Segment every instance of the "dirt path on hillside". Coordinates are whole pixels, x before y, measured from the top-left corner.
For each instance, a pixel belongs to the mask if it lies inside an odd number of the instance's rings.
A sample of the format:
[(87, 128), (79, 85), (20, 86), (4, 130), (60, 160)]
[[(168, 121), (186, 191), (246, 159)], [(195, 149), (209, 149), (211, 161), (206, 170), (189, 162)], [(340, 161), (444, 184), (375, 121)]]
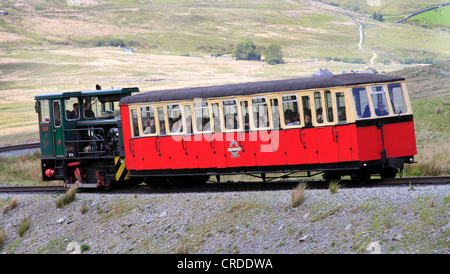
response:
[(372, 57), (370, 61), (371, 64), (374, 64), (374, 61), (377, 56), (376, 52), (370, 51), (362, 47), (362, 45), (364, 41), (364, 37), (363, 26), (362, 24), (351, 17), (350, 16), (346, 16), (352, 21), (359, 26), (359, 41), (358, 45), (359, 49), (365, 52), (371, 53), (372, 55)]

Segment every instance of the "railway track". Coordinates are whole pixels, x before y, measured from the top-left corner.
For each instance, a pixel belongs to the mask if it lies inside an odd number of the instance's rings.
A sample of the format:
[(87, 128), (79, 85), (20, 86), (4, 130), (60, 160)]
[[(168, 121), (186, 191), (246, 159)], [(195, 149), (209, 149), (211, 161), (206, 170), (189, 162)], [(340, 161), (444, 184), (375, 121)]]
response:
[(0, 146), (0, 155), (4, 153), (10, 152), (23, 150), (30, 149), (36, 149), (40, 147), (40, 142), (32, 142), (30, 143), (22, 144), (18, 145), (6, 146)]
[[(109, 190), (95, 189), (80, 189), (79, 192), (86, 193), (119, 194), (128, 194), (173, 193), (204, 192), (233, 192), (256, 191), (265, 191), (288, 190), (293, 189), (300, 181), (276, 181), (268, 183), (256, 182), (238, 182), (216, 183), (210, 183), (198, 186), (182, 187), (175, 188), (165, 187), (155, 189), (145, 185), (129, 186), (124, 186), (113, 188)], [(384, 186), (419, 185), (429, 185), (446, 184), (450, 183), (450, 176), (437, 176), (435, 177), (418, 177), (406, 178), (384, 179), (372, 179), (370, 183), (361, 185), (357, 185), (348, 180), (343, 180), (339, 183), (345, 188), (364, 188)], [(24, 193), (62, 193), (67, 190), (62, 186), (0, 186), (0, 193), (15, 193), (19, 192)], [(324, 180), (313, 181), (306, 181), (302, 181), (308, 183), (308, 189), (327, 189), (328, 185)]]

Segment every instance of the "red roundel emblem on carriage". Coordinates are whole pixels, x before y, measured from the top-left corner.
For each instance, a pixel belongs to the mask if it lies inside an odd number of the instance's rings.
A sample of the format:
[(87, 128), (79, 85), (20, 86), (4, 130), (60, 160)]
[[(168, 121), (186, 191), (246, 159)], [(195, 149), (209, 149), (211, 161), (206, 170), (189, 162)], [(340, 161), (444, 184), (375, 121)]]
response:
[(232, 158), (236, 157), (240, 157), (239, 153), (241, 150), (241, 149), (238, 144), (235, 140), (232, 140), (230, 143), (229, 148), (227, 149), (231, 154), (230, 158), (231, 157)]

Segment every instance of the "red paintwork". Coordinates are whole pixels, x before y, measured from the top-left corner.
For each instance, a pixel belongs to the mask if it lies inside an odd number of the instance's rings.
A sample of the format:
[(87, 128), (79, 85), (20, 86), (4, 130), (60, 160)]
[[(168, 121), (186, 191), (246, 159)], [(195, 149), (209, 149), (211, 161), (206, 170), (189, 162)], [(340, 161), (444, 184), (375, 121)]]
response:
[[(227, 133), (215, 133), (199, 135), (145, 137), (131, 138), (130, 122), (128, 106), (121, 106), (122, 116), (123, 136), (127, 166), (128, 170), (192, 169), (215, 168), (231, 168), (235, 167), (319, 164), (359, 161), (368, 161), (380, 159), (382, 147), (381, 130), (375, 126), (357, 127), (353, 124), (306, 128)], [(383, 126), (385, 147), (387, 152), (387, 157), (402, 157), (416, 154), (416, 148), (413, 121), (409, 122), (388, 124)]]

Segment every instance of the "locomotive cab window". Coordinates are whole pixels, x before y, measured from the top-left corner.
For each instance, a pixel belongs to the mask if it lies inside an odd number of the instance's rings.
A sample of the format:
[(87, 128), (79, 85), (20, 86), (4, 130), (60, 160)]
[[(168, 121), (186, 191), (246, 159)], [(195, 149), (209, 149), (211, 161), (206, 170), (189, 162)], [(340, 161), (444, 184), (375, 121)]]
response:
[(149, 106), (142, 106), (140, 107), (141, 113), (141, 117), (143, 133), (144, 135), (151, 134), (156, 134), (156, 125), (155, 114), (154, 109), (152, 105), (147, 105)]
[(47, 123), (51, 120), (50, 119), (49, 100), (40, 100), (37, 102), (36, 109), (37, 110), (39, 119), (39, 123)]
[(369, 102), (366, 90), (364, 87), (357, 87), (352, 89), (353, 98), (354, 102), (355, 108), (356, 113), (359, 118), (366, 118), (371, 116), (371, 110), (370, 112)]
[(265, 128), (269, 127), (268, 106), (267, 102), (265, 97), (254, 97), (256, 98), (252, 98), (252, 107), (253, 117), (252, 115), (253, 120), (253, 124), (254, 128)]
[(79, 113), (79, 109), (78, 98), (74, 97), (72, 98), (67, 98), (64, 100), (65, 112), (66, 116), (66, 120), (78, 120), (80, 116)]
[(167, 112), (169, 125), (170, 133), (182, 133), (183, 131), (183, 122), (181, 108), (180, 104), (168, 104), (167, 107)]
[(60, 127), (61, 125), (61, 115), (60, 102), (58, 101), (53, 101), (53, 105), (54, 121), (54, 126), (56, 127)]
[(375, 86), (371, 86), (370, 90), (374, 109), (377, 116), (385, 116), (389, 114), (389, 109), (387, 103), (384, 87), (385, 86), (379, 85)]
[(389, 95), (393, 112), (396, 114), (400, 114), (408, 112), (405, 99), (402, 88), (400, 84), (389, 84), (388, 87)]
[(297, 95), (283, 95), (282, 97), (282, 101), (284, 117), (284, 124), (289, 127), (292, 126), (296, 126), (300, 125), (300, 115), (299, 111)]
[(85, 97), (83, 101), (83, 106), (84, 118), (87, 119), (94, 119), (97, 117), (96, 113), (99, 113), (99, 105), (98, 101), (96, 97)]

